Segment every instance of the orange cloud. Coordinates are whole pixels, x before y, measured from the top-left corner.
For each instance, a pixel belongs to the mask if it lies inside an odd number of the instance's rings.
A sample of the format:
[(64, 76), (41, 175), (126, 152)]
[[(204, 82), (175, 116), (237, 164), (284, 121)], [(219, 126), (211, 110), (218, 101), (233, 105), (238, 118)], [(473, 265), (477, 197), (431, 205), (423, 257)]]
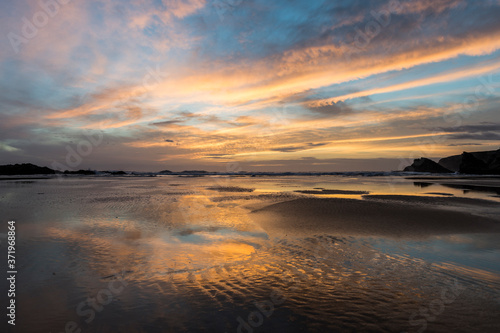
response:
[(377, 88), (339, 96), (333, 98), (317, 100), (309, 104), (310, 106), (315, 107), (326, 105), (355, 98), (404, 90), (440, 83), (448, 82), (481, 75), (494, 72), (500, 68), (500, 62), (495, 62), (497, 63), (485, 65), (480, 67), (475, 67), (442, 74), (394, 85), (381, 88)]

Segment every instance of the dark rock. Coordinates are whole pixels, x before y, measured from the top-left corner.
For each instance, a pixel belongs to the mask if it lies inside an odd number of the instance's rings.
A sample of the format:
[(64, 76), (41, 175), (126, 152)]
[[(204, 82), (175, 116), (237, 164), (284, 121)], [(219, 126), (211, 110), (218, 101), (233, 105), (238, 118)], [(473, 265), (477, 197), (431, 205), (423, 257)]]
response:
[(460, 155), (456, 155), (444, 158), (439, 161), (439, 164), (444, 167), (453, 171), (468, 174), (490, 174), (495, 175), (500, 174), (500, 148), (499, 150), (493, 151), (471, 152), (472, 153), (465, 152)]
[(459, 170), (461, 172), (459, 173), (474, 174), (483, 174), (487, 172), (488, 168), (487, 164), (483, 161), (477, 158), (472, 154), (471, 153), (463, 152)]
[(26, 175), (47, 174), (54, 174), (57, 172), (47, 167), (42, 167), (29, 163), (25, 164), (5, 165), (0, 166), (0, 175)]
[(437, 163), (429, 159), (425, 158), (421, 158), (419, 159), (415, 159), (412, 165), (405, 168), (404, 171), (409, 172), (419, 172), (440, 173), (453, 173), (449, 169), (445, 168)]
[(87, 170), (69, 171), (67, 170), (63, 173), (65, 174), (82, 175), (95, 175), (96, 173), (96, 172), (91, 170)]
[(165, 170), (161, 171), (157, 174), (163, 175), (168, 174), (172, 174), (173, 172), (169, 170)]
[(497, 174), (500, 172), (500, 153), (498, 150), (497, 153), (495, 157), (488, 163), (489, 169)]
[(445, 168), (450, 170), (454, 172), (459, 172), (462, 159), (462, 155), (453, 155), (455, 156), (450, 156), (439, 160), (438, 164)]
[(126, 175), (127, 173), (123, 171), (111, 171), (110, 174), (113, 175)]
[(185, 170), (180, 173), (182, 174), (207, 174), (208, 172), (204, 170)]
[(500, 150), (495, 151), (481, 152), (470, 153), (464, 152), (461, 156), (461, 160), (459, 172), (469, 174), (490, 174), (495, 175), (500, 174)]

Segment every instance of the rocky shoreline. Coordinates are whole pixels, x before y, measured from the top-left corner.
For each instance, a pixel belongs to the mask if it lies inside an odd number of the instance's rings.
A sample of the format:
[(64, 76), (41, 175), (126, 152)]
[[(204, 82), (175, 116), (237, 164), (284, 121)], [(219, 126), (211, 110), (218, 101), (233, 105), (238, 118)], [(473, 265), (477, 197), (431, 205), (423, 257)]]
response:
[(405, 168), (404, 171), (411, 172), (444, 173), (476, 174), (477, 175), (500, 175), (500, 149), (493, 151), (471, 152), (464, 152), (460, 155), (456, 155), (443, 158), (436, 162), (430, 159), (426, 158), (415, 159), (412, 165)]

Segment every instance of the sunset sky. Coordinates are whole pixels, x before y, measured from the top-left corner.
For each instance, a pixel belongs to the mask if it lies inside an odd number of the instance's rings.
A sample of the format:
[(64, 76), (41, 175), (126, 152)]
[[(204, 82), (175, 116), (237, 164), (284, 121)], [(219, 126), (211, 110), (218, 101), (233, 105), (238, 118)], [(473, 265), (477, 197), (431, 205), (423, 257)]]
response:
[(436, 158), (468, 151), (500, 149), (500, 0), (385, 0), (381, 1), (263, 0), (142, 0), (120, 1), (48, 0), (36, 1), (0, 1), (0, 164), (29, 162), (45, 166), (63, 166), (67, 169), (118, 169), (144, 171), (199, 169), (222, 171), (238, 168), (249, 171), (338, 171), (399, 169), (420, 156)]

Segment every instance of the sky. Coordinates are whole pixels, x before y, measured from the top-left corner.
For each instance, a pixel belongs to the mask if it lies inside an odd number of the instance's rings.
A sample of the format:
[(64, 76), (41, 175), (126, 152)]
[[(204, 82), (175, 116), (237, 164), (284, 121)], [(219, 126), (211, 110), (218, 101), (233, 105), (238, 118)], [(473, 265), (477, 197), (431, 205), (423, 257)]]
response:
[(399, 170), (419, 157), (438, 158), (470, 151), (496, 150), (500, 148), (500, 0), (350, 0), (127, 0), (68, 0), (14, 1), (0, 0), (0, 164), (31, 163), (63, 170), (85, 169), (143, 171), (173, 170), (246, 171), (362, 171)]

